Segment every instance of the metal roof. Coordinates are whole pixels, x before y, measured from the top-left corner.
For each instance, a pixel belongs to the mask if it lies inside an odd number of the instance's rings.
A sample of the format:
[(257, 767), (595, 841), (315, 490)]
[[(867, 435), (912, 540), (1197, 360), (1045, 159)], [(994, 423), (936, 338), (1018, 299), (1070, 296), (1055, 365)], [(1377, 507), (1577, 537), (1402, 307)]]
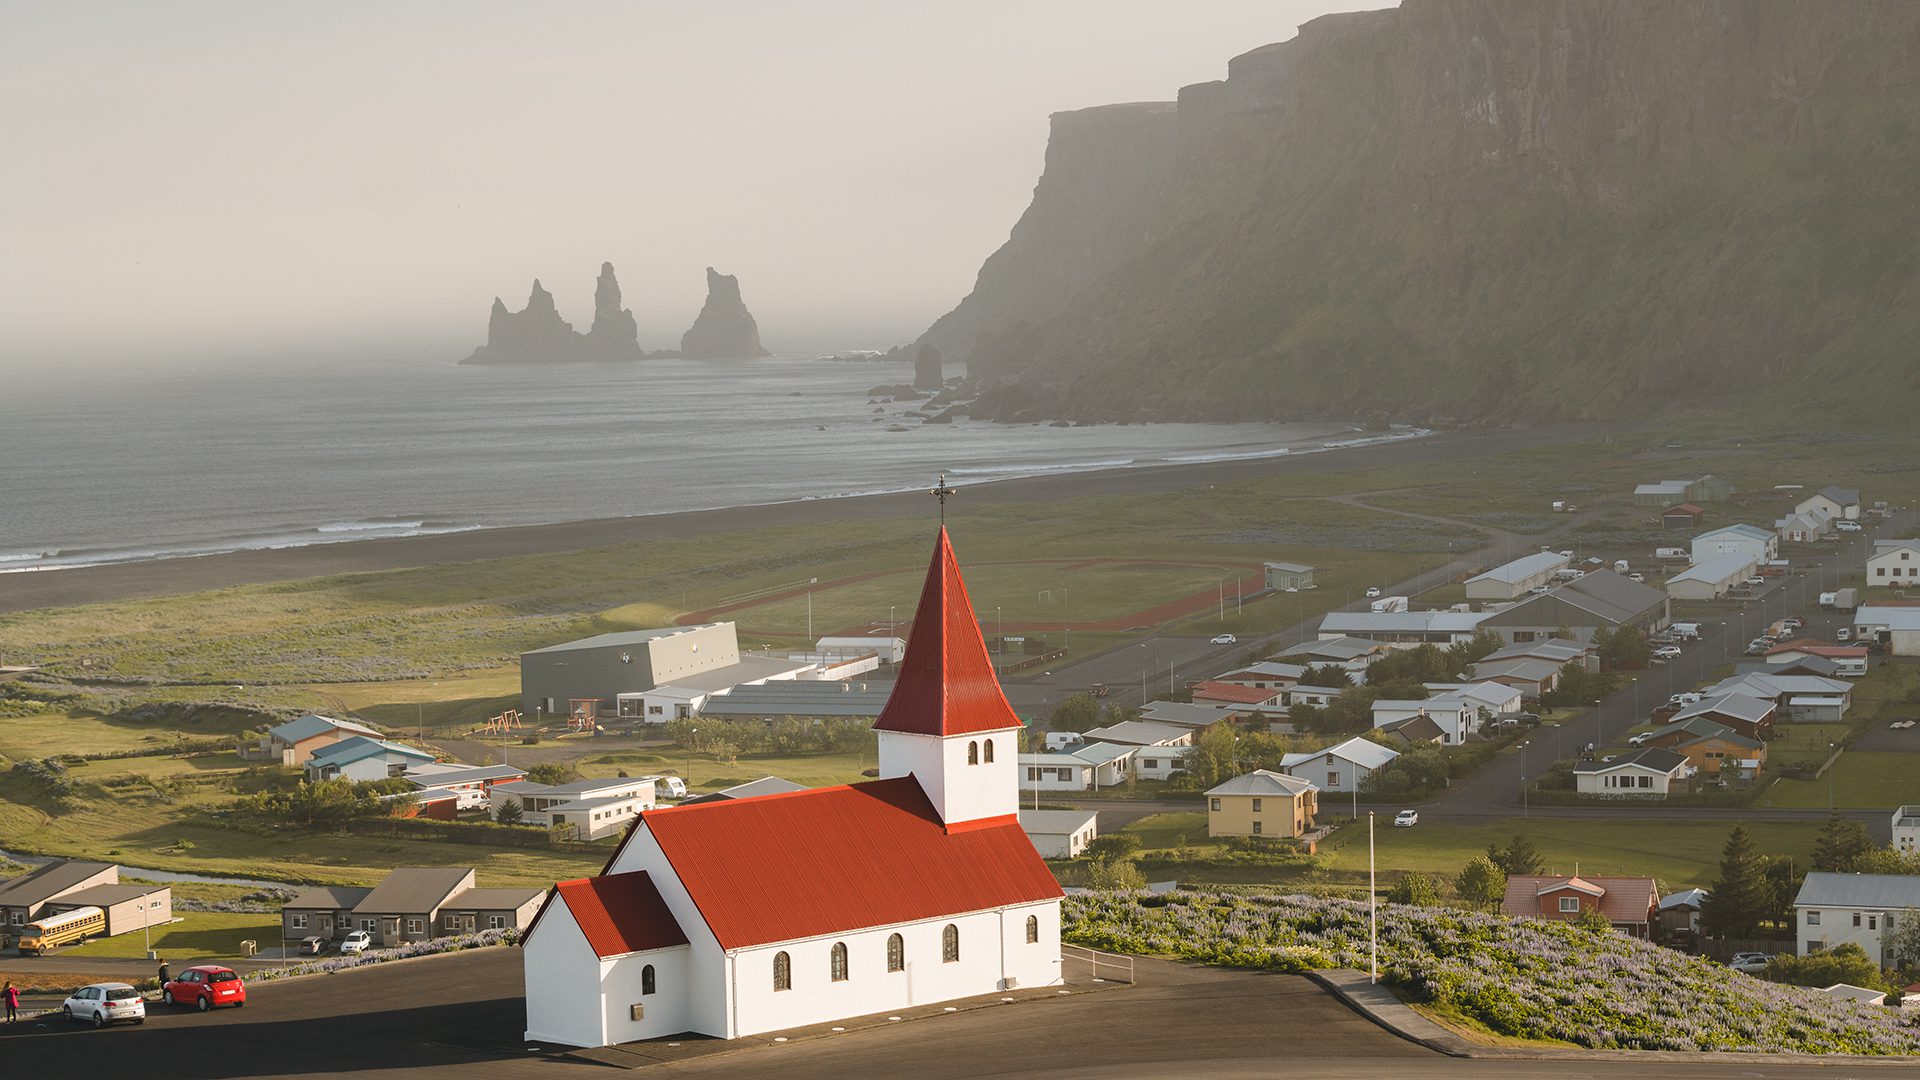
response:
[(1860, 493), (1858, 489), (1849, 489), (1836, 486), (1825, 486), (1817, 494), (1827, 498), (1842, 506), (1854, 505), (1860, 503)]
[(1191, 728), (1180, 725), (1146, 720), (1131, 720), (1104, 727), (1092, 729), (1084, 733), (1086, 740), (1096, 742), (1119, 743), (1140, 746), (1153, 746), (1168, 745), (1177, 740), (1189, 739), (1193, 733)]
[(1366, 639), (1347, 637), (1329, 639), (1303, 643), (1282, 655), (1313, 657), (1333, 660), (1348, 661), (1377, 652), (1382, 648), (1382, 643)]
[(338, 767), (380, 754), (392, 754), (431, 761), (434, 755), (418, 749), (382, 739), (356, 735), (342, 740), (315, 752), (309, 759), (309, 765)]
[(913, 621), (910, 638), (891, 697), (873, 726), (874, 730), (946, 736), (1016, 729), (1024, 726), (1003, 696), (946, 530), (941, 526)]
[(668, 627), (639, 631), (624, 631), (607, 633), (527, 651), (527, 654), (540, 654), (609, 647), (638, 645), (724, 624), (718, 623), (700, 624)]
[(1097, 811), (1075, 810), (1035, 810), (1023, 809), (1018, 812), (1019, 823), (1024, 831), (1031, 834), (1069, 835), (1080, 831), (1097, 819)]
[(1233, 710), (1186, 702), (1153, 701), (1141, 706), (1138, 713), (1142, 719), (1183, 725), (1190, 728), (1207, 726), (1225, 719), (1234, 714)]
[(1795, 907), (1842, 907), (1868, 909), (1897, 909), (1920, 908), (1920, 876), (1906, 875), (1834, 873), (1815, 871), (1807, 875), (1794, 901)]
[(1756, 698), (1743, 693), (1734, 692), (1720, 695), (1707, 696), (1681, 710), (1670, 718), (1670, 725), (1698, 717), (1726, 716), (1751, 723), (1757, 723), (1765, 719), (1777, 709), (1772, 701)]
[(1691, 888), (1665, 896), (1659, 902), (1659, 909), (1665, 911), (1685, 907), (1698, 908), (1702, 906), (1709, 895), (1706, 889)]
[(31, 907), (49, 900), (58, 894), (74, 888), (89, 878), (109, 870), (114, 871), (117, 879), (117, 865), (108, 863), (77, 860), (60, 860), (41, 865), (25, 874), (0, 883), (0, 906)]
[(1487, 615), (1482, 613), (1435, 610), (1416, 612), (1329, 612), (1321, 621), (1320, 632), (1346, 635), (1355, 632), (1398, 633), (1467, 633), (1473, 631)]
[(603, 960), (638, 952), (688, 945), (685, 935), (645, 870), (559, 882), (529, 926), (525, 937), (530, 940), (557, 898), (564, 906), (598, 957)]
[(1061, 889), (1021, 828), (1011, 817), (945, 826), (912, 776), (837, 787), (652, 810), (642, 814), (639, 826), (650, 833), (724, 950), (1060, 898)]
[(1595, 886), (1602, 891), (1597, 902), (1598, 911), (1615, 923), (1647, 923), (1654, 906), (1658, 890), (1656, 881), (1649, 877), (1565, 877), (1542, 875), (1513, 875), (1508, 878), (1503, 907), (1507, 914), (1528, 917), (1539, 917), (1539, 896), (1571, 886), (1579, 889), (1575, 882), (1590, 887), (1579, 891), (1590, 892)]
[(318, 886), (305, 889), (282, 906), (287, 909), (352, 910), (374, 890), (366, 887)]
[(1482, 663), (1511, 659), (1555, 660), (1557, 667), (1567, 661), (1579, 658), (1591, 651), (1589, 647), (1562, 639), (1545, 639), (1532, 642), (1509, 645), (1492, 652), (1482, 659)]
[(1239, 795), (1278, 795), (1293, 797), (1310, 790), (1316, 790), (1316, 786), (1305, 780), (1281, 773), (1264, 770), (1257, 770), (1229, 780), (1207, 791), (1206, 796)]
[(545, 894), (544, 890), (527, 888), (471, 888), (454, 895), (442, 907), (477, 910), (510, 910), (517, 909)]
[(297, 743), (331, 731), (342, 730), (375, 737), (381, 736), (378, 731), (356, 722), (327, 717), (316, 714), (307, 714), (271, 729), (267, 732), (271, 738), (288, 743)]
[(1363, 737), (1354, 737), (1340, 743), (1315, 751), (1283, 754), (1282, 769), (1289, 769), (1318, 758), (1331, 756), (1340, 758), (1370, 771), (1382, 767), (1399, 756), (1398, 752)]
[(725, 799), (739, 799), (774, 794), (807, 790), (804, 786), (773, 776), (767, 776), (686, 800), (679, 805), (688, 805)]
[(1889, 630), (1907, 631), (1920, 630), (1920, 607), (1895, 606), (1872, 604), (1863, 604), (1854, 612), (1853, 623), (1857, 626), (1885, 627)]
[(1666, 749), (1647, 747), (1621, 755), (1610, 762), (1593, 761), (1577, 763), (1574, 769), (1575, 773), (1602, 773), (1630, 767), (1639, 767), (1662, 773), (1670, 774), (1687, 763), (1685, 756)]
[(1283, 692), (1278, 688), (1259, 688), (1243, 686), (1238, 684), (1206, 680), (1194, 684), (1192, 693), (1195, 698), (1249, 705), (1259, 705), (1280, 698)]
[(94, 906), (109, 906), (155, 894), (170, 892), (170, 886), (159, 884), (98, 884), (60, 895), (52, 901), (61, 905)]
[(1476, 678), (1489, 681), (1502, 676), (1525, 679), (1535, 682), (1543, 682), (1557, 674), (1564, 665), (1549, 660), (1533, 659), (1516, 659), (1518, 660), (1483, 661), (1472, 666), (1472, 673)]
[(804, 717), (876, 717), (881, 714), (892, 691), (892, 682), (872, 683), (860, 681), (816, 680), (777, 680), (761, 684), (738, 686), (726, 694), (709, 697), (700, 709), (702, 715), (721, 717), (735, 716), (750, 717), (799, 716)]
[(1775, 535), (1772, 531), (1744, 523), (1736, 523), (1707, 531), (1694, 537), (1693, 542), (1729, 534), (1755, 540), (1768, 541), (1775, 539)]
[(737, 662), (678, 677), (657, 686), (652, 690), (633, 693), (663, 695), (678, 689), (693, 695), (721, 693), (757, 680), (773, 679), (817, 667), (812, 662), (743, 654)]
[(431, 787), (523, 777), (526, 770), (507, 765), (466, 765), (458, 763), (431, 762), (409, 767), (404, 774), (406, 778), (423, 787)]
[(1263, 563), (1266, 568), (1288, 573), (1305, 573), (1313, 571), (1315, 568), (1309, 565), (1290, 562), (1278, 562), (1271, 561)]
[(474, 869), (466, 867), (402, 867), (394, 870), (354, 908), (357, 914), (408, 914), (428, 912), (442, 905), (449, 896), (470, 887)]
[(1684, 581), (1699, 581), (1719, 585), (1738, 578), (1744, 578), (1754, 565), (1750, 557), (1738, 554), (1720, 554), (1693, 564), (1685, 570), (1668, 579), (1668, 584)]
[(1467, 584), (1480, 581), (1491, 581), (1512, 584), (1564, 567), (1570, 562), (1569, 557), (1549, 550), (1516, 559), (1468, 579)]

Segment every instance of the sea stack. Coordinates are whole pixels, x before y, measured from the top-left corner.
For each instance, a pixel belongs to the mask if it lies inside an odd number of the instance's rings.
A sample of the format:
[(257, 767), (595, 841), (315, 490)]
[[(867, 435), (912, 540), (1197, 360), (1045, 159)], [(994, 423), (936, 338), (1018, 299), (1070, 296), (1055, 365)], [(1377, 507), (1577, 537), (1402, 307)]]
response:
[(559, 316), (552, 295), (535, 278), (525, 308), (519, 312), (510, 312), (498, 296), (494, 300), (490, 315), (487, 343), (462, 362), (468, 364), (504, 364), (550, 362), (572, 359), (577, 335), (569, 324)]
[(941, 352), (933, 345), (929, 343), (922, 345), (915, 358), (914, 377), (913, 385), (916, 390), (939, 391), (944, 385), (944, 376)]
[(581, 342), (582, 358), (600, 360), (629, 360), (642, 358), (644, 354), (637, 342), (637, 327), (634, 315), (621, 305), (622, 295), (611, 262), (603, 262), (595, 289), (595, 311), (593, 323)]
[(681, 352), (684, 357), (694, 359), (732, 359), (766, 357), (771, 355), (761, 344), (756, 322), (742, 301), (738, 279), (732, 275), (721, 275), (709, 266), (706, 271), (709, 292), (704, 306), (693, 324), (682, 337)]

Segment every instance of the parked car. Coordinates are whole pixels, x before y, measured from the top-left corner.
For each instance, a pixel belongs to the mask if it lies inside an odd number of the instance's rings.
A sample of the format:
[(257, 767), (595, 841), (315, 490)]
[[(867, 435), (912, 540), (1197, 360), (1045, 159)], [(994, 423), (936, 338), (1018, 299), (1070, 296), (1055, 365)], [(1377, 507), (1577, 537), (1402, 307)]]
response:
[(1838, 642), (1850, 642), (1853, 636), (1851, 627), (1842, 626), (1837, 629), (1835, 633), (1835, 640)]
[(1629, 746), (1638, 747), (1645, 745), (1653, 736), (1654, 732), (1643, 732), (1631, 736), (1628, 740)]
[(1223, 634), (1215, 636), (1211, 639), (1211, 643), (1216, 645), (1233, 644), (1237, 643), (1237, 637), (1232, 634)]
[(305, 955), (321, 955), (326, 949), (327, 939), (320, 936), (309, 936), (302, 939), (299, 945), (299, 951)]
[(1771, 648), (1773, 643), (1763, 638), (1759, 638), (1749, 642), (1743, 651), (1744, 655), (1755, 656), (1765, 655)]
[(1627, 574), (1629, 580), (1636, 582), (1644, 583), (1646, 579), (1644, 573), (1636, 571)]
[(1675, 659), (1680, 657), (1683, 653), (1682, 649), (1676, 645), (1666, 645), (1653, 650), (1652, 655), (1665, 659)]
[(1781, 625), (1787, 629), (1796, 631), (1804, 628), (1806, 624), (1805, 620), (1798, 616), (1791, 616), (1781, 621)]
[(1366, 588), (1364, 596), (1368, 599), (1378, 598), (1382, 595), (1382, 591), (1380, 587), (1374, 586)]
[(246, 998), (245, 987), (239, 975), (231, 969), (217, 965), (200, 965), (183, 970), (162, 986), (162, 1001), (169, 1005), (192, 1005), (204, 1013), (217, 1006), (244, 1006)]
[(1703, 696), (1700, 692), (1682, 692), (1671, 695), (1669, 699), (1669, 704), (1680, 706), (1686, 706), (1699, 702)]
[(1393, 823), (1397, 827), (1412, 827), (1418, 823), (1418, 814), (1416, 810), (1406, 809), (1399, 812), (1396, 816)]
[(341, 942), (339, 950), (342, 955), (361, 953), (372, 945), (372, 937), (370, 932), (365, 930), (357, 930), (348, 934)]
[(143, 1023), (145, 1018), (145, 1003), (138, 991), (126, 983), (94, 983), (78, 989), (63, 1002), (62, 1013), (68, 1020), (89, 1020), (97, 1029), (118, 1022)]
[(1729, 962), (1729, 967), (1746, 973), (1753, 974), (1764, 970), (1773, 958), (1772, 954), (1761, 952), (1736, 952)]
[(1859, 532), (1863, 531), (1863, 527), (1858, 521), (1845, 519), (1834, 521), (1834, 528), (1839, 531), (1846, 532)]

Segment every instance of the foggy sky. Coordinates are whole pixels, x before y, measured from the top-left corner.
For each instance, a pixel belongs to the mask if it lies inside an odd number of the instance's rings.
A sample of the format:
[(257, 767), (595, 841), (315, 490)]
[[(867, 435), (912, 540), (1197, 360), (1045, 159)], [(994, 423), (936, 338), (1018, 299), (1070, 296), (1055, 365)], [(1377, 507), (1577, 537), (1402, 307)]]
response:
[(1298, 22), (1326, 11), (1390, 5), (1332, 0), (978, 0), (938, 5), (882, 0), (582, 3), (0, 3), (0, 365), (219, 354), (281, 356), (399, 352), (456, 359), (484, 339), (487, 308), (496, 293), (517, 311), (537, 275), (578, 330), (591, 321), (592, 283), (601, 260), (613, 260), (646, 348), (674, 347), (704, 298), (704, 266), (738, 275), (768, 345), (778, 351), (889, 345), (911, 338), (968, 291), (981, 260), (1004, 240), (1040, 173), (1049, 112), (1121, 101), (1170, 99), (1180, 85), (1223, 77), (1230, 56), (1293, 35)]

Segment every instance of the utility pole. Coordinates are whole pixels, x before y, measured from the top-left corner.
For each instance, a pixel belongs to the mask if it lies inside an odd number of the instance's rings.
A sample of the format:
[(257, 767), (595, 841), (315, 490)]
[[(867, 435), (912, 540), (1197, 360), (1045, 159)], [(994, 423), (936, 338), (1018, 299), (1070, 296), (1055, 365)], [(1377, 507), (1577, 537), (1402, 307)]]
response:
[(807, 636), (810, 643), (814, 640), (813, 625), (813, 612), (811, 600), (811, 592), (809, 588), (806, 594), (807, 614)]
[(1368, 819), (1369, 829), (1369, 938), (1370, 960), (1370, 985), (1377, 983), (1378, 975), (1377, 936), (1377, 901), (1374, 812), (1370, 811)]

